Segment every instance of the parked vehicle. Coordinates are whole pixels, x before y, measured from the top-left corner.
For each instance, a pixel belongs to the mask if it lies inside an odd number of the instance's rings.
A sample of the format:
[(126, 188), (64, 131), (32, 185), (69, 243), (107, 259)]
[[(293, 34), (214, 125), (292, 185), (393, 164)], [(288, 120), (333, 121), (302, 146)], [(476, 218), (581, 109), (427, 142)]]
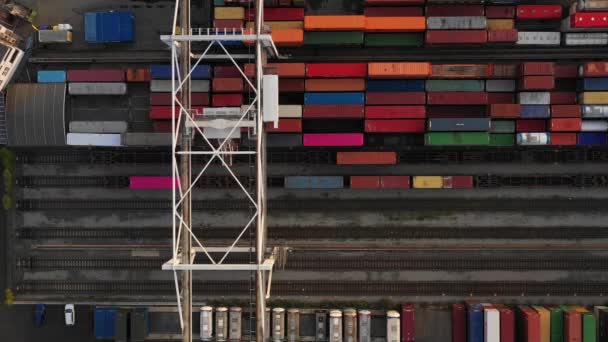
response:
[(74, 304), (66, 304), (64, 310), (65, 320), (65, 324), (69, 326), (71, 326), (75, 324), (75, 309)]
[(45, 314), (45, 305), (43, 304), (37, 304), (35, 308), (35, 322), (36, 326), (40, 326), (44, 325), (46, 319)]

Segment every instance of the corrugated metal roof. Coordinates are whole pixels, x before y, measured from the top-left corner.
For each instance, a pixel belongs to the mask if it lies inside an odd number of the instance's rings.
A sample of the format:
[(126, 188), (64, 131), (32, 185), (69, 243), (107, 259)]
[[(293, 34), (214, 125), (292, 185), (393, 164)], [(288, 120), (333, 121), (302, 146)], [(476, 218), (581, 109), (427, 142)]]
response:
[(27, 84), (14, 84), (8, 87), (6, 101), (6, 117), (8, 136), (8, 146), (66, 146), (65, 117), (66, 83), (44, 84)]

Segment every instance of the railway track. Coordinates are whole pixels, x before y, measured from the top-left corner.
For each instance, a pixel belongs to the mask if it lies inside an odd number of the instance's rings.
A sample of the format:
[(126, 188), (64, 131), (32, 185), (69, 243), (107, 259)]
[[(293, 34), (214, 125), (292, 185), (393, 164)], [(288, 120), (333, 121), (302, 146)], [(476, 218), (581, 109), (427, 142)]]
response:
[[(543, 296), (587, 296), (598, 297), (607, 294), (608, 282), (536, 282), (532, 281), (520, 282), (487, 282), (471, 281), (461, 282), (443, 281), (421, 282), (373, 281), (273, 281), (272, 290), (273, 296), (386, 296)], [(144, 296), (171, 295), (175, 293), (173, 281), (100, 281), (88, 282), (68, 281), (23, 281), (14, 288), (18, 294), (68, 295), (72, 297), (98, 295), (110, 296), (115, 295), (131, 295)], [(193, 282), (193, 292), (200, 296), (245, 296), (249, 295), (249, 282), (210, 281), (212, 282)]]

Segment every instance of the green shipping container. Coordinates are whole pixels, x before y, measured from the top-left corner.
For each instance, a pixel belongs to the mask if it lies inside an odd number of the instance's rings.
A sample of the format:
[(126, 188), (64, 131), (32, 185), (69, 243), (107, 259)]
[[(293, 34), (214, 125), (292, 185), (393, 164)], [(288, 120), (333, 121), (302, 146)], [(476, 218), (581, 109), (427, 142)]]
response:
[(225, 1), (223, 0), (214, 0), (214, 6), (223, 6), (225, 5)]
[(423, 34), (417, 33), (369, 33), (365, 35), (365, 46), (372, 47), (400, 46), (408, 46), (415, 47), (422, 46), (424, 41)]
[(363, 44), (364, 36), (363, 32), (305, 32), (304, 37), (304, 45), (359, 45)]
[(437, 132), (435, 133), (429, 133), (425, 134), (425, 145), (432, 146), (436, 146), (453, 145), (458, 146), (481, 145), (489, 145), (490, 141), (489, 133), (481, 132)]
[(554, 307), (549, 308), (550, 312), (550, 320), (551, 318), (550, 327), (551, 334), (550, 341), (553, 342), (564, 342), (564, 328), (563, 324), (564, 316), (562, 309)]
[(583, 333), (583, 342), (597, 342), (597, 336), (596, 317), (591, 313), (582, 313)]
[(483, 92), (485, 89), (485, 80), (427, 80), (425, 85), (427, 92), (449, 92), (460, 91), (479, 92)]
[(493, 133), (515, 133), (515, 121), (509, 120), (491, 120), (490, 127), (490, 132)]
[(490, 141), (489, 145), (492, 146), (514, 146), (515, 144), (515, 135), (513, 134), (490, 134)]

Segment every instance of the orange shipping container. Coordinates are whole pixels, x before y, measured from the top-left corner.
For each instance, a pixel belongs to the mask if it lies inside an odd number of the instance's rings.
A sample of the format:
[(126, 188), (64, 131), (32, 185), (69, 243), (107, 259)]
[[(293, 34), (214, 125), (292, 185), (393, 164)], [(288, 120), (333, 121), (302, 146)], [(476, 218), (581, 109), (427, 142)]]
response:
[(368, 64), (368, 74), (370, 78), (427, 78), (431, 73), (431, 63), (425, 62), (412, 62), (390, 63), (377, 63), (373, 62)]
[[(273, 68), (277, 70), (277, 74), (282, 78), (304, 78), (305, 76), (306, 68), (304, 63), (268, 63), (265, 68)], [(251, 77), (255, 77), (255, 64), (246, 64), (244, 70), (246, 76)]]
[(423, 32), (426, 28), (426, 17), (366, 17), (365, 22), (365, 32)]
[(364, 165), (366, 164), (371, 165), (392, 165), (397, 163), (397, 157), (396, 152), (337, 152), (337, 165)]
[(364, 30), (366, 20), (365, 16), (355, 15), (347, 15), (343, 16), (337, 15), (321, 15), (317, 16), (305, 16), (304, 23), (304, 27), (306, 31), (343, 31)]
[(347, 91), (365, 91), (365, 80), (357, 78), (347, 78), (343, 79), (307, 79), (305, 85), (305, 91), (319, 92), (328, 91), (334, 92)]
[(304, 31), (300, 29), (281, 29), (277, 30), (273, 30), (271, 34), (273, 40), (276, 46), (302, 46), (304, 39)]

